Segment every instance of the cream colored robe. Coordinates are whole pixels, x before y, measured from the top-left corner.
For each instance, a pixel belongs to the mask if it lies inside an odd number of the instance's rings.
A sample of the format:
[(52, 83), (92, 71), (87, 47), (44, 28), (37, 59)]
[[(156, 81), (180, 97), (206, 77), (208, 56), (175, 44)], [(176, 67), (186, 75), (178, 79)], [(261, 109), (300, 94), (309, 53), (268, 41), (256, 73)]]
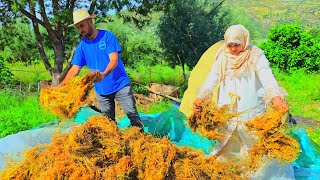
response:
[[(254, 54), (237, 70), (232, 69), (232, 63), (228, 62), (228, 58), (221, 58), (215, 61), (209, 74), (206, 80), (198, 92), (198, 97), (205, 98), (208, 94), (212, 94), (212, 91), (216, 85), (220, 82), (220, 86), (218, 94), (218, 106), (220, 107), (226, 104), (232, 104), (231, 94), (238, 96), (239, 98), (235, 99), (235, 106), (233, 110), (236, 112), (245, 112), (238, 117), (231, 120), (228, 124), (228, 128), (221, 130), (226, 136), (226, 137), (215, 149), (211, 154), (221, 157), (221, 160), (229, 160), (236, 157), (246, 156), (252, 145), (256, 143), (257, 138), (254, 134), (249, 132), (244, 124), (246, 122), (255, 116), (263, 114), (266, 110), (266, 106), (270, 103), (273, 97), (280, 96), (283, 100), (287, 94), (285, 90), (279, 86), (273, 74), (269, 63), (262, 50), (256, 47), (253, 47)], [(276, 159), (269, 159), (260, 169), (250, 176), (251, 179), (295, 179), (293, 169), (290, 164), (282, 164)], [(221, 68), (225, 68), (225, 77), (221, 78), (219, 72), (221, 72)]]
[(223, 130), (227, 138), (219, 144), (212, 154), (216, 154), (226, 144), (232, 134), (237, 128), (240, 137), (245, 149), (249, 150), (254, 142), (254, 136), (249, 135), (246, 130), (244, 123), (256, 115), (260, 115), (265, 112), (266, 106), (272, 99), (273, 97), (278, 96), (284, 98), (287, 94), (285, 90), (279, 86), (271, 70), (269, 62), (261, 50), (259, 51), (257, 47), (253, 47), (257, 53), (252, 55), (252, 57), (235, 72), (232, 68), (232, 64), (228, 62), (221, 62), (221, 59), (224, 60), (223, 58), (219, 59), (214, 62), (211, 70), (206, 80), (198, 92), (198, 97), (205, 98), (220, 81), (220, 73), (221, 63), (226, 63), (226, 75), (221, 82), (218, 95), (218, 106), (220, 107), (223, 105), (232, 103), (230, 93), (239, 96), (239, 98), (236, 102), (236, 107), (234, 110), (237, 112), (247, 112), (236, 118), (232, 119), (228, 125), (228, 129)]

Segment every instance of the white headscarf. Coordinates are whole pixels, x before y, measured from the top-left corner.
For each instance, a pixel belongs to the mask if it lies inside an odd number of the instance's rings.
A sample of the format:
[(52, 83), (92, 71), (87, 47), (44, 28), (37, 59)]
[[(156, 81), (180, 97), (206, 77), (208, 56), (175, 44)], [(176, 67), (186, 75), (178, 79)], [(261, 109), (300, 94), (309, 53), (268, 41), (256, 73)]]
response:
[[(218, 52), (216, 56), (216, 60), (221, 59), (220, 72), (220, 80), (223, 80), (226, 72), (226, 59), (231, 60), (231, 61), (227, 62), (232, 64), (232, 69), (237, 70), (246, 62), (247, 62), (251, 55), (253, 46), (250, 43), (250, 36), (249, 32), (243, 25), (239, 24), (237, 25), (233, 25), (229, 27), (226, 31), (224, 35), (224, 40), (225, 44)], [(243, 45), (243, 50), (237, 55), (232, 55), (227, 47), (229, 43), (234, 43)]]
[[(224, 50), (226, 55), (227, 56), (232, 59), (233, 68), (236, 69), (240, 68), (247, 59), (249, 58), (250, 54), (251, 47), (250, 44), (250, 37), (249, 32), (244, 26), (239, 24), (240, 25), (234, 25), (229, 27), (226, 31), (224, 37), (225, 42), (225, 46)], [(229, 45), (231, 43), (235, 43), (243, 45), (244, 49), (237, 55), (234, 55), (230, 54), (229, 50), (227, 47), (228, 43)]]

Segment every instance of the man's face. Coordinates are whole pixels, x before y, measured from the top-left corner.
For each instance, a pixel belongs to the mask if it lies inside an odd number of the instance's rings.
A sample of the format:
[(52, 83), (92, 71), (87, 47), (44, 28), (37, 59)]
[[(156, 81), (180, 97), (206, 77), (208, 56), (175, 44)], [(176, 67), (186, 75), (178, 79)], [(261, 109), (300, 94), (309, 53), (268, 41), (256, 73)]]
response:
[(76, 24), (76, 26), (79, 32), (84, 36), (88, 38), (90, 38), (90, 37), (93, 33), (93, 29), (92, 24), (89, 23), (93, 20), (89, 19), (86, 19), (88, 20), (84, 20)]

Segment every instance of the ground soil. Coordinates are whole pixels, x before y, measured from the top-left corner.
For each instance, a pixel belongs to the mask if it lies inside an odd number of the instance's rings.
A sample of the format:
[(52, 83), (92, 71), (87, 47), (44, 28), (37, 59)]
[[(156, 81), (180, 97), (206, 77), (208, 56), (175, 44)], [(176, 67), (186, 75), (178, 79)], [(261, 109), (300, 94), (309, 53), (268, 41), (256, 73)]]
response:
[[(289, 121), (293, 122), (294, 120), (297, 125), (301, 125), (302, 127), (304, 126), (309, 128), (313, 128), (319, 126), (320, 126), (320, 122), (310, 118), (306, 118), (297, 116), (293, 116), (289, 118), (292, 119)], [(293, 123), (294, 125), (294, 122)]]

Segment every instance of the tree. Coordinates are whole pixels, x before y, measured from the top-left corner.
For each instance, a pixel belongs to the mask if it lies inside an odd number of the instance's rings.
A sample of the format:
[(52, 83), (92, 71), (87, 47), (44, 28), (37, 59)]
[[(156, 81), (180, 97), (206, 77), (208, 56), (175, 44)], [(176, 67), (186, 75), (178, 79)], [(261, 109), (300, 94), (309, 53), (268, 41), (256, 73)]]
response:
[[(63, 65), (68, 59), (66, 51), (73, 49), (73, 44), (76, 44), (75, 28), (68, 28), (68, 24), (72, 24), (72, 14), (73, 10), (83, 7), (87, 8), (90, 14), (94, 13), (100, 15), (100, 17), (105, 17), (110, 10), (114, 10), (123, 18), (127, 21), (134, 21), (139, 26), (143, 26), (150, 18), (150, 12), (161, 7), (165, 0), (133, 0), (129, 1), (125, 0), (95, 0), (91, 1), (83, 0), (19, 0), (21, 1), (13, 0), (0, 0), (0, 21), (3, 23), (10, 23), (11, 19), (18, 16), (22, 16), (26, 17), (31, 21), (41, 59), (44, 64), (46, 69), (52, 76), (54, 85), (58, 84), (65, 76), (71, 66), (70, 62), (64, 69)], [(45, 50), (45, 42), (49, 42), (54, 51), (54, 61), (52, 65)], [(45, 35), (40, 32), (40, 27), (43, 27), (46, 31)], [(132, 13), (126, 13), (120, 14), (124, 9)], [(98, 19), (100, 22), (102, 19)]]
[(171, 0), (171, 3), (168, 3), (164, 10), (164, 14), (160, 20), (158, 33), (161, 40), (161, 46), (164, 50), (169, 61), (169, 64), (173, 66), (178, 64), (182, 64), (183, 68), (185, 63), (190, 67), (194, 67), (205, 50), (213, 44), (223, 38), (223, 34), (229, 23), (228, 12), (226, 11), (220, 10), (220, 6), (223, 1), (222, 0), (219, 4), (204, 0)]
[(13, 23), (9, 23), (3, 24), (0, 30), (0, 55), (2, 59), (10, 63), (14, 63), (19, 61), (28, 64), (40, 58), (37, 52), (37, 48), (33, 33), (29, 22), (22, 18), (18, 18), (16, 19), (12, 19)]

